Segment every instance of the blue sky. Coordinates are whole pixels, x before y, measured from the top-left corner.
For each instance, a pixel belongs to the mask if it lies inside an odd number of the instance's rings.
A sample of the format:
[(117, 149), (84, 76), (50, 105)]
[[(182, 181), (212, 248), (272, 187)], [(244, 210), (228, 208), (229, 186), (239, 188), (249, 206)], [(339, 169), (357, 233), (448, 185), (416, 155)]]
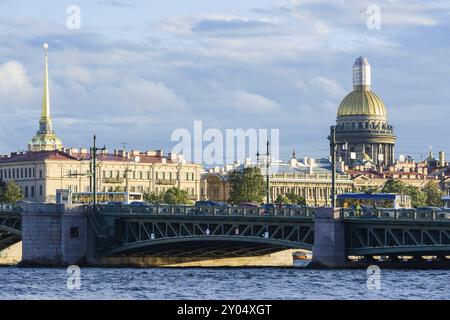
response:
[[(0, 122), (0, 153), (4, 154), (24, 148), (37, 129), (42, 93), (43, 52), (41, 46), (43, 42), (49, 42), (51, 100), (54, 128), (66, 147), (88, 146), (93, 132), (109, 149), (120, 148), (125, 141), (129, 149), (171, 149), (170, 133), (177, 128), (193, 129), (193, 120), (202, 120), (205, 128), (273, 128), (280, 129), (280, 155), (286, 159), (294, 147), (299, 156), (326, 156), (328, 148), (326, 137), (340, 101), (351, 89), (351, 68), (355, 58), (364, 54), (372, 65), (372, 88), (386, 103), (390, 122), (394, 125), (398, 139), (396, 152), (411, 155), (418, 160), (426, 155), (429, 147), (450, 153), (448, 121), (450, 117), (450, 92), (448, 88), (450, 76), (450, 3), (446, 1), (366, 1), (252, 0), (239, 1), (197, 0), (134, 1), (128, 0), (72, 1), (38, 1), (1, 0), (0, 5)], [(381, 30), (369, 30), (366, 25), (367, 15), (363, 10), (370, 5), (378, 5), (381, 10)], [(66, 26), (68, 5), (79, 5), (81, 12), (81, 29), (69, 30)]]

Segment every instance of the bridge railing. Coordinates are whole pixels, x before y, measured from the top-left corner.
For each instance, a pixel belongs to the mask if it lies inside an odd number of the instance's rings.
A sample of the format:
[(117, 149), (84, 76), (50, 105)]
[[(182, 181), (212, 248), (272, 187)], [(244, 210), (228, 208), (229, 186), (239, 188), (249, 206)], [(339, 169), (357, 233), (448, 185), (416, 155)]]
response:
[(21, 212), (22, 210), (22, 209), (19, 205), (15, 204), (2, 203), (4, 204), (0, 204), (0, 212)]
[(364, 208), (360, 209), (346, 208), (342, 208), (341, 211), (341, 218), (346, 219), (350, 218), (371, 219), (379, 219), (402, 220), (441, 220), (450, 221), (450, 211), (446, 210), (441, 210), (441, 211), (430, 209), (407, 209), (375, 208)]
[(314, 212), (314, 208), (302, 207), (304, 208), (272, 208), (268, 209), (237, 206), (230, 207), (220, 206), (208, 206), (200, 207), (177, 205), (161, 205), (143, 206), (121, 205), (100, 205), (96, 208), (98, 213), (111, 213), (146, 214), (158, 214), (165, 215), (169, 214), (180, 215), (193, 215), (234, 216), (265, 216), (288, 217), (313, 217)]

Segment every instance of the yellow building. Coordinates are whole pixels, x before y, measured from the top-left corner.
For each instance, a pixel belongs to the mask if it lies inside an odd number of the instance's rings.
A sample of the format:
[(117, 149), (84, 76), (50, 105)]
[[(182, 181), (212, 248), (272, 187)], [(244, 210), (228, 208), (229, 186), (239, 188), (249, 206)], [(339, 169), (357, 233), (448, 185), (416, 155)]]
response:
[[(56, 202), (56, 189), (68, 189), (74, 192), (90, 192), (91, 178), (90, 159), (91, 155), (88, 149), (63, 148), (61, 141), (52, 130), (52, 119), (50, 113), (50, 94), (48, 84), (48, 45), (44, 43), (45, 55), (45, 70), (43, 99), (38, 131), (29, 144), (27, 152), (12, 153), (7, 156), (0, 156), (0, 180), (6, 181), (14, 181), (21, 189), (25, 201), (40, 202)], [(112, 154), (105, 149), (98, 155), (97, 166), (97, 191), (124, 191), (161, 194), (171, 187), (176, 187), (187, 191), (191, 199), (196, 201), (200, 196), (200, 187), (201, 165), (186, 163), (182, 156), (169, 153), (166, 157), (161, 150), (140, 152), (136, 151), (115, 150)]]
[[(187, 163), (177, 155), (171, 154), (165, 157), (161, 151), (148, 151), (144, 152), (134, 151), (128, 152), (121, 150), (110, 154), (106, 152), (98, 155), (97, 168), (97, 191), (115, 191), (120, 190), (124, 191), (161, 194), (171, 187), (176, 187), (187, 191), (192, 200), (198, 200), (200, 196), (200, 185), (201, 165)], [(74, 192), (90, 192), (90, 155), (86, 149), (66, 149), (62, 151), (45, 151), (13, 153), (9, 156), (1, 156), (0, 161), (0, 180), (6, 181), (14, 181), (21, 189), (25, 201), (40, 202), (56, 202), (56, 189), (68, 189)]]

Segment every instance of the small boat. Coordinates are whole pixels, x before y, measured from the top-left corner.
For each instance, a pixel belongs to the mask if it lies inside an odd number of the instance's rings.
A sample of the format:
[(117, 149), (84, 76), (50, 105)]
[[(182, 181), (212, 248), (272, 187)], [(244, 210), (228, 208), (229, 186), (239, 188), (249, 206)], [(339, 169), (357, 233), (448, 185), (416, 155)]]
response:
[(296, 260), (311, 260), (312, 258), (312, 254), (308, 252), (305, 252), (302, 251), (298, 252), (294, 252), (293, 255), (293, 259)]

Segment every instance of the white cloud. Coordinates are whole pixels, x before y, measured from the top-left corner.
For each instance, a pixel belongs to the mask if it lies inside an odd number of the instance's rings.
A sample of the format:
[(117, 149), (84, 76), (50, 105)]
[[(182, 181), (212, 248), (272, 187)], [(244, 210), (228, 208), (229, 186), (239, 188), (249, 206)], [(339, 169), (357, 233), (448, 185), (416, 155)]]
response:
[(344, 88), (334, 79), (332, 79), (320, 76), (316, 76), (306, 80), (301, 80), (296, 82), (296, 86), (302, 90), (308, 92), (315, 90), (325, 94), (332, 97), (342, 97), (346, 92)]
[(0, 105), (3, 101), (14, 102), (21, 102), (29, 100), (33, 95), (34, 89), (32, 85), (29, 77), (23, 65), (16, 61), (12, 60), (0, 65)]

